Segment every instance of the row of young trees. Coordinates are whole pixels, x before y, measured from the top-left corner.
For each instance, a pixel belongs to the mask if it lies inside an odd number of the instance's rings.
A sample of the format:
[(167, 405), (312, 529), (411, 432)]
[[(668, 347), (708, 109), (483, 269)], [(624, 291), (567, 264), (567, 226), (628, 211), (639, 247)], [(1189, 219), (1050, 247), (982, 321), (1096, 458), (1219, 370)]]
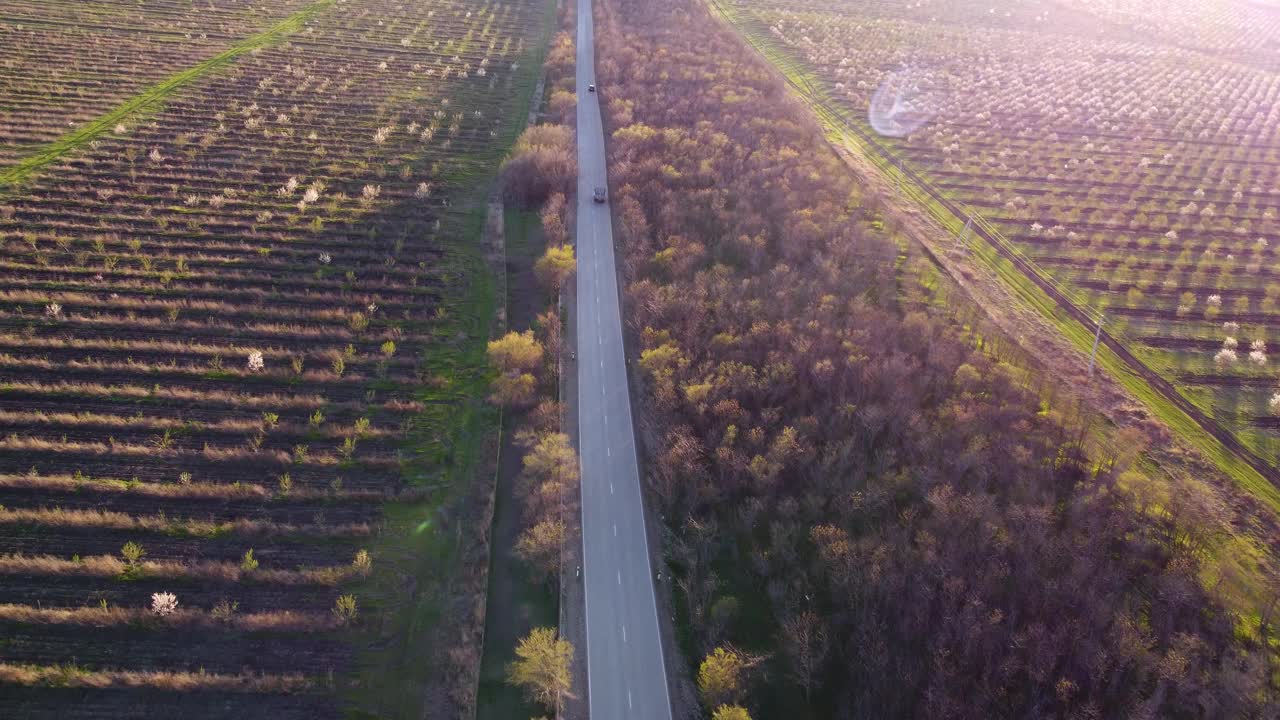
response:
[[(568, 533), (566, 499), (579, 478), (578, 459), (562, 424), (563, 407), (558, 400), (559, 364), (562, 342), (562, 326), (557, 299), (562, 288), (575, 271), (577, 261), (567, 232), (572, 216), (566, 193), (571, 192), (576, 174), (573, 128), (562, 123), (574, 114), (572, 39), (563, 31), (556, 36), (544, 65), (550, 85), (549, 104), (554, 122), (530, 127), (522, 134), (502, 171), (506, 200), (524, 209), (537, 208), (547, 247), (532, 267), (548, 301), (531, 329), (510, 332), (488, 344), (489, 361), (496, 373), (491, 400), (512, 411), (515, 443), (524, 455), (515, 493), (523, 509), (523, 528), (513, 548), (538, 581), (554, 588), (560, 577), (563, 547)], [(516, 645), (514, 661), (507, 667), (508, 682), (522, 688), (530, 700), (558, 714), (572, 687), (573, 646), (551, 627), (536, 627)]]
[(964, 328), (933, 311), (907, 305), (897, 287), (896, 248), (876, 198), (856, 188), (815, 125), (766, 66), (693, 0), (607, 0), (598, 11), (599, 76), (605, 92), (614, 209), (626, 266), (629, 322), (640, 343), (648, 413), (658, 431), (648, 482), (666, 518), (677, 518), (666, 548), (700, 654), (699, 685), (708, 711), (740, 718), (738, 705), (776, 714), (782, 701), (802, 702), (812, 717), (949, 718), (1252, 717), (1274, 710), (1267, 620), (1246, 626), (1203, 585), (1206, 539), (1175, 498), (1159, 508), (1146, 507), (1119, 479), (1126, 464), (1083, 455), (1081, 422), (1040, 408), (1039, 397), (1023, 388), (1014, 369), (978, 351)]

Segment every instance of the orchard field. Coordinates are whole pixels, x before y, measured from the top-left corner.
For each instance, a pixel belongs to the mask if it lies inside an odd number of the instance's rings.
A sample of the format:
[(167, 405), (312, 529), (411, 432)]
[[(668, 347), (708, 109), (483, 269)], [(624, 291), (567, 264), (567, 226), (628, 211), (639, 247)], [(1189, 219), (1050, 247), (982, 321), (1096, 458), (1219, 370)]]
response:
[(419, 601), (427, 586), (395, 563), (408, 554), (387, 531), (409, 525), (415, 544), (447, 557), (440, 503), (457, 492), (458, 468), (473, 461), (492, 295), (478, 248), (483, 199), (498, 162), (523, 125), (549, 24), (550, 4), (539, 0), (345, 0), (97, 2), (0, 2), (0, 599), (0, 703), (12, 717), (123, 717), (147, 709), (163, 717), (328, 717), (340, 714), (343, 695), (374, 692), (362, 679), (381, 662), (426, 673), (431, 658), (378, 658), (402, 646), (399, 593)]
[(1280, 3), (1237, 0), (1138, 0), (847, 2), (744, 0), (731, 4), (735, 13), (823, 86), (821, 91), (868, 131), (873, 127), (868, 111), (881, 87), (880, 108), (896, 107), (904, 123), (877, 139), (934, 187), (989, 222), (1092, 315), (1103, 314), (1108, 330), (1184, 395), (1274, 466), (1280, 449), (1280, 394), (1277, 389), (1280, 334), (1280, 223)]

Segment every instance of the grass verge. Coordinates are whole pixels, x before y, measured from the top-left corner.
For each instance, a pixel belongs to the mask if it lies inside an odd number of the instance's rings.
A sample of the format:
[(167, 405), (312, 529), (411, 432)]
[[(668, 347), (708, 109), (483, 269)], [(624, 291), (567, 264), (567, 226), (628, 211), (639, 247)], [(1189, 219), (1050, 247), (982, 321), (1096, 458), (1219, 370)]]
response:
[[(477, 708), (477, 720), (505, 720), (509, 718), (538, 717), (544, 710), (527, 700), (520, 689), (506, 682), (506, 667), (513, 660), (516, 643), (534, 627), (545, 626), (556, 627), (558, 620), (558, 595), (532, 579), (525, 563), (512, 553), (520, 525), (521, 504), (514, 491), (515, 476), (519, 471), (519, 461), (513, 456), (508, 458), (498, 485), (490, 560), (489, 597), (484, 650), (481, 664)], [(514, 275), (531, 268), (543, 244), (537, 212), (507, 208), (504, 221), (508, 267), (515, 267)], [(514, 330), (522, 330), (537, 309), (522, 292), (521, 283), (511, 278), (511, 302), (526, 304), (525, 308), (509, 307), (508, 314)]]
[[(355, 684), (344, 690), (350, 718), (420, 718), (431, 709), (432, 698), (426, 696), (426, 677), (443, 669), (432, 665), (446, 630), (440, 626), (451, 577), (459, 571), (463, 531), (456, 521), (467, 519), (463, 506), (477, 474), (493, 469), (489, 451), (496, 451), (501, 425), (501, 412), (486, 401), (491, 373), (485, 352), (496, 310), (495, 278), (490, 274), (480, 243), (487, 213), (483, 202), (498, 165), (522, 131), (554, 23), (554, 2), (546, 0), (541, 35), (524, 62), (507, 110), (517, 119), (492, 143), (490, 151), (456, 159), (440, 179), (451, 188), (472, 188), (468, 208), (454, 228), (447, 227), (440, 237), (454, 238), (447, 246), (448, 275), (461, 289), (444, 300), (450, 322), (436, 334), (441, 342), (426, 351), (427, 374), (437, 381), (417, 392), (426, 409), (416, 420), (405, 449), (404, 475), (409, 485), (431, 489), (423, 501), (389, 503), (384, 510), (384, 527), (370, 549), (375, 559), (374, 573), (357, 594), (381, 619), (376, 644), (361, 656)], [(445, 527), (452, 518), (455, 528)]]
[(443, 612), (442, 601), (447, 598), (448, 580), (461, 549), (462, 529), (457, 512), (473, 479), (487, 464), (484, 451), (498, 425), (498, 411), (484, 401), (489, 381), (484, 349), (494, 308), (492, 282), (476, 247), (465, 241), (478, 236), (484, 215), (478, 211), (467, 214), (448, 253), (465, 289), (449, 306), (448, 339), (427, 350), (425, 361), (431, 376), (440, 379), (435, 385), (419, 389), (417, 397), (427, 408), (416, 418), (407, 441), (403, 471), (407, 484), (430, 491), (423, 501), (387, 503), (384, 507), (384, 525), (371, 546), (376, 572), (354, 593), (366, 607), (364, 612), (379, 617), (378, 644), (361, 656), (356, 686), (347, 693), (352, 717), (420, 718), (426, 698), (424, 678), (430, 671), (439, 634), (433, 631)]

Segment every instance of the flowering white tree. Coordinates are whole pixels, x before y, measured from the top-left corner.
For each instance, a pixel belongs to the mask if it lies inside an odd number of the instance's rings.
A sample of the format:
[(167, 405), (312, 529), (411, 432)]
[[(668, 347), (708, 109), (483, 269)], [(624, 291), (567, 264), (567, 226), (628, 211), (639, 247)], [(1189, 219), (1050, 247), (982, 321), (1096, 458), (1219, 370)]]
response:
[(1238, 359), (1237, 353), (1233, 349), (1223, 348), (1215, 355), (1214, 360), (1215, 364), (1222, 366), (1230, 365), (1236, 363)]
[(151, 611), (156, 615), (162, 617), (170, 615), (176, 611), (178, 603), (176, 596), (174, 594), (166, 592), (152, 593), (151, 600)]
[(1249, 360), (1260, 366), (1264, 366), (1267, 364), (1266, 345), (1265, 341), (1256, 338), (1251, 344), (1251, 351), (1249, 354)]
[(261, 371), (265, 365), (264, 358), (262, 352), (254, 350), (249, 353), (247, 362), (249, 370), (254, 372)]
[(63, 308), (59, 303), (52, 302), (47, 305), (45, 310), (47, 315), (56, 318), (61, 316)]
[(319, 256), (319, 262), (323, 265), (329, 265), (332, 259), (330, 254), (326, 252), (322, 252)]

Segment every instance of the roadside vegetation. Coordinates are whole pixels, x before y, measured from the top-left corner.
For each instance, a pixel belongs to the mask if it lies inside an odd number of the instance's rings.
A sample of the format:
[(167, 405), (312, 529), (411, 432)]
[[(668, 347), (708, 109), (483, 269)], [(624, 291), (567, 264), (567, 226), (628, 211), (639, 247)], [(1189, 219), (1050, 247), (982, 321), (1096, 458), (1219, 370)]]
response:
[(776, 74), (694, 0), (608, 0), (599, 6), (598, 69), (606, 103), (613, 205), (627, 274), (628, 324), (639, 344), (645, 413), (657, 431), (646, 481), (662, 515), (670, 519), (666, 544), (684, 645), (706, 714), (720, 718), (793, 714), (809, 717), (1257, 717), (1273, 710), (1275, 660), (1270, 615), (1237, 615), (1204, 579), (1212, 538), (1190, 493), (1150, 494), (1148, 486), (1128, 481), (1137, 453), (1117, 442), (1110, 454), (1087, 442), (1089, 417), (1052, 404), (952, 313), (903, 290), (919, 282), (904, 265), (878, 197), (853, 185), (816, 124)]
[[(509, 441), (503, 448), (519, 460), (503, 463), (493, 556), (494, 572), (503, 574), (492, 579), (478, 719), (504, 718), (542, 708), (556, 714), (571, 686), (572, 643), (556, 637), (557, 629), (535, 625), (558, 622), (563, 558), (579, 473), (579, 463), (565, 424), (567, 417), (561, 398), (561, 367), (567, 362), (560, 291), (576, 271), (576, 263), (567, 228), (573, 223), (571, 198), (577, 175), (573, 127), (573, 42), (566, 31), (554, 37), (545, 64), (548, 101), (546, 122), (525, 129), (501, 171), (510, 220), (506, 255), (509, 271), (509, 321), (513, 329), (488, 343), (487, 354), (493, 373), (490, 401), (503, 408)], [(572, 26), (572, 11), (562, 11), (561, 24)]]

